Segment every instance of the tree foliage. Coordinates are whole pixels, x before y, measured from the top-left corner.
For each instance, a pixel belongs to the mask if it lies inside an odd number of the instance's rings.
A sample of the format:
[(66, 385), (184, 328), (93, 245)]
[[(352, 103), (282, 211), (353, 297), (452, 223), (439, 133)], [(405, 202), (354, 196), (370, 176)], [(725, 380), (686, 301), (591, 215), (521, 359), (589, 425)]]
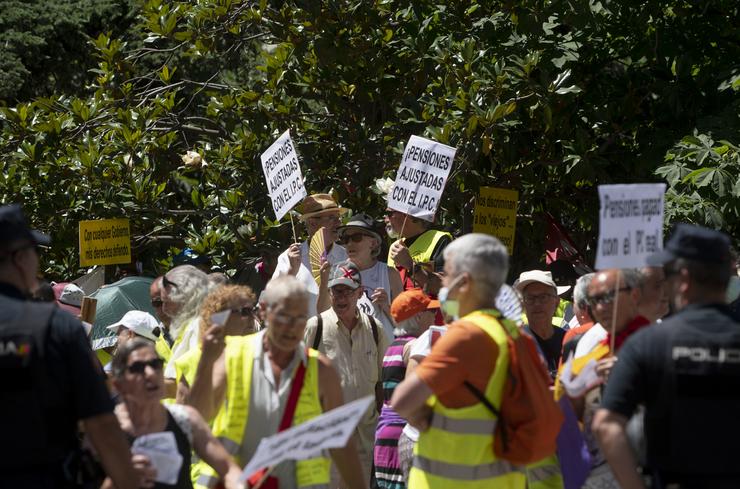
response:
[[(738, 66), (740, 39), (735, 23), (739, 7), (735, 1), (685, 2), (666, 0), (645, 3), (616, 1), (522, 2), (484, 1), (438, 3), (423, 0), (241, 2), (226, 0), (205, 2), (149, 0), (140, 5), (137, 35), (98, 35), (93, 42), (98, 66), (90, 73), (88, 93), (77, 96), (64, 93), (3, 109), (0, 142), (4, 171), (0, 194), (3, 201), (24, 201), (38, 224), (55, 234), (56, 243), (47, 266), (52, 273), (69, 274), (77, 270), (76, 245), (77, 220), (125, 215), (132, 220), (137, 252), (150, 267), (172, 247), (189, 246), (212, 255), (218, 265), (233, 271), (264, 247), (290, 241), (290, 224), (274, 222), (258, 157), (284, 129), (292, 129), (309, 191), (335, 190), (345, 206), (379, 216), (385, 205), (371, 187), (376, 178), (395, 175), (403, 146), (411, 134), (423, 135), (459, 148), (438, 219), (440, 225), (455, 230), (470, 230), (473, 200), (480, 185), (492, 185), (518, 189), (520, 200), (515, 267), (540, 261), (544, 210), (560, 218), (584, 247), (594, 245), (597, 228), (597, 184), (667, 180), (671, 187), (669, 216), (711, 224), (734, 233), (738, 230)], [(208, 165), (185, 165), (181, 157), (188, 151), (196, 151)]]

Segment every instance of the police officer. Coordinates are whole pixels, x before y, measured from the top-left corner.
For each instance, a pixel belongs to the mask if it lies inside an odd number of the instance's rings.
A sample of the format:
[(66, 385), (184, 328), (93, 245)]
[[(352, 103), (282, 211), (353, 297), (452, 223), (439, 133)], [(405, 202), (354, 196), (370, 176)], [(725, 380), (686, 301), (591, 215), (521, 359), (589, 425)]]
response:
[(646, 406), (645, 433), (647, 441), (647, 468), (652, 479), (652, 487), (711, 487), (715, 488), (740, 487), (740, 466), (737, 462), (737, 443), (740, 437), (740, 324), (725, 305), (725, 292), (731, 273), (728, 237), (719, 232), (696, 226), (680, 224), (663, 251), (650, 257), (648, 265), (663, 265), (673, 309), (678, 313), (633, 335), (624, 343), (604, 394), (601, 409), (597, 412), (592, 425), (606, 457), (622, 487), (637, 488), (645, 487), (625, 432), (626, 423), (639, 403)]
[(0, 206), (0, 390), (2, 397), (0, 404), (0, 486), (10, 488), (57, 488), (80, 487), (84, 479), (77, 430), (80, 421), (99, 455), (105, 469), (119, 489), (138, 487), (139, 478), (131, 463), (131, 456), (125, 439), (113, 414), (113, 405), (105, 385), (103, 374), (93, 355), (80, 321), (52, 304), (33, 303), (27, 299), (36, 287), (39, 262), (38, 245), (49, 245), (50, 238), (29, 228), (19, 205)]

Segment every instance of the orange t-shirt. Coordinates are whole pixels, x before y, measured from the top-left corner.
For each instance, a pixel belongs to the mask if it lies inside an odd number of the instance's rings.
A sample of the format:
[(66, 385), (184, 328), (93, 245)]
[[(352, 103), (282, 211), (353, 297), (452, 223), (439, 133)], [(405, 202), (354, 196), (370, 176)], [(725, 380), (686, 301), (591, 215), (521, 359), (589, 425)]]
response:
[(462, 384), (466, 380), (483, 393), (493, 372), (499, 349), (494, 340), (482, 329), (468, 322), (455, 322), (450, 325), (447, 331), (434, 345), (428, 357), (424, 359), (414, 372), (433, 392), (444, 406), (451, 408), (460, 408), (470, 406), (480, 401)]

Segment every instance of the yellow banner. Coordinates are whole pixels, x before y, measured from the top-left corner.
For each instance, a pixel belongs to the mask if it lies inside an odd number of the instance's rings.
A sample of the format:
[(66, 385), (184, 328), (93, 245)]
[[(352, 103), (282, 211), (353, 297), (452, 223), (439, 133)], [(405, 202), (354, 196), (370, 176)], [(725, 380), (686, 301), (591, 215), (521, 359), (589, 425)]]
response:
[(513, 254), (517, 210), (518, 204), (518, 191), (492, 187), (481, 187), (475, 203), (473, 232), (485, 233), (496, 237), (508, 248), (509, 254)]
[(102, 265), (123, 264), (131, 262), (131, 244), (129, 219), (107, 219), (105, 220), (91, 220), (79, 222), (79, 235), (80, 265), (83, 267), (95, 265)]

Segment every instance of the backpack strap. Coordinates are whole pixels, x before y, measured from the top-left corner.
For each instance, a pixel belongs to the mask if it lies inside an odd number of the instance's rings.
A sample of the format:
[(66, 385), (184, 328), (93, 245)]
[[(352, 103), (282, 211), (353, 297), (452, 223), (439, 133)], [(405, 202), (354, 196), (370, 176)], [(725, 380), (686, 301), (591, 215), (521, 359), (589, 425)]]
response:
[[(505, 421), (500, 410), (495, 407), (485, 396), (481, 391), (474, 386), (469, 381), (464, 381), (463, 384), (492, 414), (498, 418), (497, 423), (502, 423), (505, 427)], [(506, 429), (501, 429), (496, 432), (502, 437), (502, 441), (505, 451), (508, 450), (508, 437)]]
[(317, 326), (314, 339), (312, 349), (319, 351), (319, 346), (322, 340), (323, 330), (323, 318), (320, 312), (317, 316)]
[(374, 340), (377, 349), (379, 345), (378, 326), (376, 319), (371, 315), (367, 315), (368, 318), (370, 323)]

